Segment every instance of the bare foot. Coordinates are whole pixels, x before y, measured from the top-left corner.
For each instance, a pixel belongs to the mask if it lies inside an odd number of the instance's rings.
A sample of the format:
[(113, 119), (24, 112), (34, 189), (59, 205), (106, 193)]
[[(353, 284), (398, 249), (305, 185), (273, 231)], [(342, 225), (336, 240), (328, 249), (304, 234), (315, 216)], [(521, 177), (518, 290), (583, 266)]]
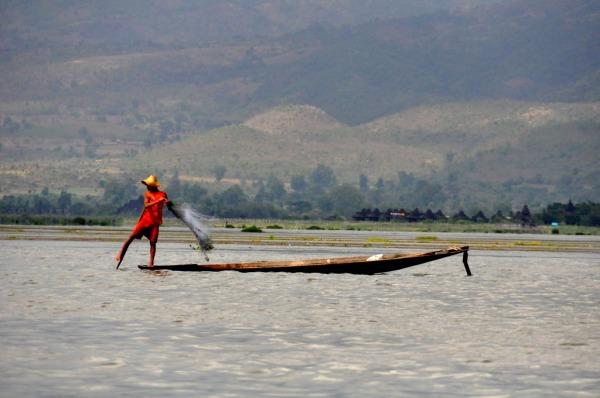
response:
[(119, 269), (119, 267), (123, 260), (120, 254), (115, 257), (115, 261), (117, 262), (116, 269)]

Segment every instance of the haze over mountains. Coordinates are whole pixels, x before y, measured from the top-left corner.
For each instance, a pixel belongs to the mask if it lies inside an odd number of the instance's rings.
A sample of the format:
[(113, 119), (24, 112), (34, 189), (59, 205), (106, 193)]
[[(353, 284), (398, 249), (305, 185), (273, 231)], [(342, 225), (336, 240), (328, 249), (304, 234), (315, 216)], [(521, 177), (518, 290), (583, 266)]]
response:
[(600, 196), (600, 2), (591, 0), (403, 1), (150, 1), (106, 2), (52, 1), (7, 1), (0, 4), (0, 115), (1, 171), (6, 182), (3, 192), (43, 188), (43, 171), (65, 176), (65, 187), (85, 186), (90, 175), (111, 175), (153, 167), (166, 174), (176, 171), (187, 177), (207, 177), (216, 163), (227, 167), (227, 177), (251, 181), (275, 175), (285, 180), (323, 164), (331, 167), (342, 182), (357, 183), (359, 174), (395, 181), (402, 171), (438, 182), (463, 204), (469, 195), (484, 200), (501, 197), (504, 203), (527, 201), (541, 204), (557, 200), (597, 200)]
[(201, 0), (191, 1), (169, 0), (130, 0), (125, 2), (112, 0), (58, 0), (50, 2), (41, 0), (7, 0), (0, 3), (0, 12), (4, 20), (0, 30), (4, 39), (4, 49), (19, 52), (50, 48), (61, 54), (83, 51), (89, 54), (104, 54), (108, 51), (119, 51), (143, 50), (145, 45), (149, 48), (162, 48), (170, 46), (198, 46), (214, 43), (234, 42), (279, 36), (319, 24), (334, 26), (354, 25), (380, 18), (393, 18), (414, 16), (450, 9), (465, 9), (499, 0), (263, 0)]

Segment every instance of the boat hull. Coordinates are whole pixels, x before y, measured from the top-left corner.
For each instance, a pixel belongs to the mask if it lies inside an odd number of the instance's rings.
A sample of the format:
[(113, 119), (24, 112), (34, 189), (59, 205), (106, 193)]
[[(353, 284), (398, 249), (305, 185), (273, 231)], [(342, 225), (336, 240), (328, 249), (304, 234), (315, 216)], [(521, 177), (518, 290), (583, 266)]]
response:
[(350, 257), (295, 261), (265, 261), (250, 263), (197, 264), (161, 265), (150, 267), (142, 265), (137, 266), (143, 270), (166, 270), (173, 271), (206, 272), (234, 271), (241, 272), (289, 272), (312, 273), (335, 273), (364, 274), (369, 275), (388, 272), (410, 267), (458, 254), (463, 253), (463, 262), (469, 276), (470, 272), (466, 260), (469, 247), (467, 246), (449, 248), (425, 253), (417, 253), (405, 254), (401, 253), (372, 256)]

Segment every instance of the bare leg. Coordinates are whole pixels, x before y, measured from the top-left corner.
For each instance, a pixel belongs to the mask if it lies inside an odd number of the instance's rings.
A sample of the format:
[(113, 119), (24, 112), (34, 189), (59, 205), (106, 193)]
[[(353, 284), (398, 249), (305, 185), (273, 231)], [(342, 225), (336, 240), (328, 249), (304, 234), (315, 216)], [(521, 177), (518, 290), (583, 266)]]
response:
[(150, 254), (149, 258), (148, 267), (153, 267), (154, 265), (154, 260), (156, 252), (156, 242), (150, 242)]
[(115, 258), (117, 264), (116, 268), (118, 269), (124, 258), (129, 246), (135, 238), (133, 235), (130, 235), (126, 241), (124, 242), (122, 247), (119, 252)]

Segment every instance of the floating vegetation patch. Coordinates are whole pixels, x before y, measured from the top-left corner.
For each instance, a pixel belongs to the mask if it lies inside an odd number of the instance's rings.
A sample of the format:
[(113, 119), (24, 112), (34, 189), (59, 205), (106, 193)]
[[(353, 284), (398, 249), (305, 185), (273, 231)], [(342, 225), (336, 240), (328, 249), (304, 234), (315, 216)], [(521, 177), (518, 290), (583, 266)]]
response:
[(517, 241), (513, 243), (513, 245), (518, 246), (530, 246), (528, 247), (535, 246), (541, 246), (544, 244), (540, 241)]
[(266, 226), (266, 229), (283, 229), (283, 227), (277, 224), (273, 224), (275, 225), (270, 225)]
[(321, 227), (316, 225), (312, 225), (308, 227), (307, 226), (307, 230), (323, 230), (325, 229)]
[(241, 229), (241, 232), (243, 232), (258, 233), (263, 232), (262, 229), (254, 225), (250, 225), (252, 226), (245, 227)]
[(381, 237), (371, 237), (367, 239), (368, 244), (369, 243), (376, 243), (387, 244), (391, 243), (391, 240), (387, 238)]
[(415, 238), (415, 240), (419, 242), (434, 242), (439, 240), (437, 236), (420, 236)]

